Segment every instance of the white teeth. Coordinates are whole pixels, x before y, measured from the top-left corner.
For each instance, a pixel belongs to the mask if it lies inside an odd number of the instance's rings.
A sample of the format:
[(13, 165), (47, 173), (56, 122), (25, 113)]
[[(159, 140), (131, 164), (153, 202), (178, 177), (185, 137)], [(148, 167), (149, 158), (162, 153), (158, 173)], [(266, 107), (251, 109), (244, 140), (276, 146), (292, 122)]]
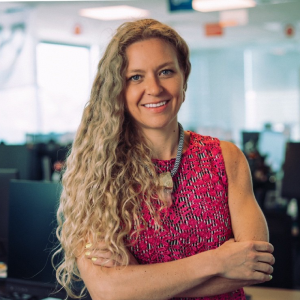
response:
[(162, 102), (155, 104), (145, 104), (144, 106), (148, 108), (153, 107), (159, 107), (164, 105), (168, 102), (166, 101), (162, 101)]

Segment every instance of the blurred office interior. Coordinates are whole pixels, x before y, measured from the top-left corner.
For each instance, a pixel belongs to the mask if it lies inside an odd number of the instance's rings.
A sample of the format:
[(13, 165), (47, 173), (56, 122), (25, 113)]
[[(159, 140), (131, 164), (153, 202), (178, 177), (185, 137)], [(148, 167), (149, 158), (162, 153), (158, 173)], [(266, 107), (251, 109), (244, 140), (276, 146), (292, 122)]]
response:
[[(258, 203), (265, 214), (269, 225), (271, 242), (275, 245), (276, 264), (273, 280), (263, 285), (276, 288), (300, 289), (300, 224), (299, 220), (300, 200), (300, 0), (242, 0), (247, 7), (217, 8), (211, 11), (197, 11), (195, 3), (204, 0), (124, 0), (120, 1), (20, 1), (0, 2), (0, 260), (9, 269), (3, 271), (4, 277), (10, 278), (9, 267), (9, 249), (15, 246), (9, 240), (11, 232), (9, 226), (13, 219), (10, 201), (24, 201), (45, 189), (52, 195), (56, 206), (62, 169), (81, 117), (82, 111), (87, 101), (100, 57), (115, 29), (126, 20), (144, 17), (154, 18), (171, 26), (182, 35), (190, 47), (192, 68), (185, 101), (179, 114), (179, 120), (185, 129), (231, 141), (242, 149), (248, 160), (253, 179), (253, 187)], [(117, 10), (106, 10), (102, 16), (95, 16), (100, 8)], [(11, 188), (25, 190), (19, 194)]]

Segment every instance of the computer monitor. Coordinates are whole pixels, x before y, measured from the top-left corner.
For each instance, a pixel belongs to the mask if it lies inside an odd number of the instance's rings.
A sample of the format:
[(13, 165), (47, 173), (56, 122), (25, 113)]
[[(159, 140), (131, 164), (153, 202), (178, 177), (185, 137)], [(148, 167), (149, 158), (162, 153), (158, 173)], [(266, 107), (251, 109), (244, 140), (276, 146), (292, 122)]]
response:
[(256, 131), (242, 131), (242, 150), (246, 153), (250, 150), (256, 150), (257, 148), (258, 143), (259, 139), (259, 135), (260, 133)]
[(286, 138), (284, 134), (280, 132), (270, 131), (272, 130), (268, 130), (266, 131), (262, 131), (259, 136), (258, 145), (258, 149), (260, 154), (264, 156), (266, 156), (266, 158), (265, 162), (271, 167), (272, 171), (277, 172), (281, 170), (284, 159), (285, 150), (286, 142)]
[(282, 190), (281, 192), (282, 196), (290, 199), (293, 198), (300, 199), (300, 179), (299, 181), (300, 175), (300, 143), (294, 143), (290, 142), (286, 144), (285, 161), (283, 165), (283, 170), (284, 174), (282, 182)]
[(8, 224), (9, 202), (9, 193), (10, 181), (13, 179), (18, 179), (19, 173), (17, 169), (4, 169), (0, 168), (0, 261), (7, 262), (8, 242)]
[(42, 179), (40, 174), (38, 174), (38, 163), (36, 150), (34, 147), (30, 147), (26, 145), (0, 145), (0, 168), (13, 168), (19, 170), (19, 179), (30, 180), (38, 180)]
[[(57, 239), (55, 235), (56, 221), (56, 213), (61, 187), (59, 183), (36, 181), (12, 180), (10, 184), (9, 211), (9, 230), (8, 253), (8, 276), (6, 282), (6, 290), (9, 295), (29, 295), (35, 299), (42, 299), (48, 297), (57, 287), (56, 283), (55, 272), (51, 263), (51, 258), (54, 248), (57, 244)], [(59, 298), (64, 298), (65, 294), (53, 294), (52, 297)]]

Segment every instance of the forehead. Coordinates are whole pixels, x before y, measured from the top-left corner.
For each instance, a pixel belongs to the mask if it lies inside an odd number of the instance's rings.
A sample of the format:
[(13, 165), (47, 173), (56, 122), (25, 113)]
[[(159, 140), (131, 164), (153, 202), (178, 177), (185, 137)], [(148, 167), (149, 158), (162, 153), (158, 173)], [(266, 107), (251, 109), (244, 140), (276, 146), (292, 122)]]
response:
[(151, 62), (155, 63), (159, 63), (172, 62), (178, 64), (177, 52), (174, 46), (166, 41), (162, 39), (158, 38), (152, 38), (136, 42), (128, 46), (126, 50), (126, 56), (128, 63), (128, 68), (129, 68), (137, 64), (151, 63)]

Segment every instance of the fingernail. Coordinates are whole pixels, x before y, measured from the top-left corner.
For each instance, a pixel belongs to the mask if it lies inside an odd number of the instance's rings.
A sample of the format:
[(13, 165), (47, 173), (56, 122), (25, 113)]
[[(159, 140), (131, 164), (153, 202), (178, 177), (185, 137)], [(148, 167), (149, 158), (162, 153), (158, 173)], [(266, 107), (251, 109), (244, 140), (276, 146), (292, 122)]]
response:
[(89, 251), (88, 251), (84, 253), (86, 254), (84, 255), (88, 256), (92, 253)]
[(86, 250), (87, 249), (91, 247), (92, 245), (93, 244), (89, 243), (85, 245)]
[(91, 260), (94, 262), (97, 260), (96, 256), (95, 258), (94, 256)]
[(270, 279), (271, 281), (273, 277), (272, 275), (269, 275)]

